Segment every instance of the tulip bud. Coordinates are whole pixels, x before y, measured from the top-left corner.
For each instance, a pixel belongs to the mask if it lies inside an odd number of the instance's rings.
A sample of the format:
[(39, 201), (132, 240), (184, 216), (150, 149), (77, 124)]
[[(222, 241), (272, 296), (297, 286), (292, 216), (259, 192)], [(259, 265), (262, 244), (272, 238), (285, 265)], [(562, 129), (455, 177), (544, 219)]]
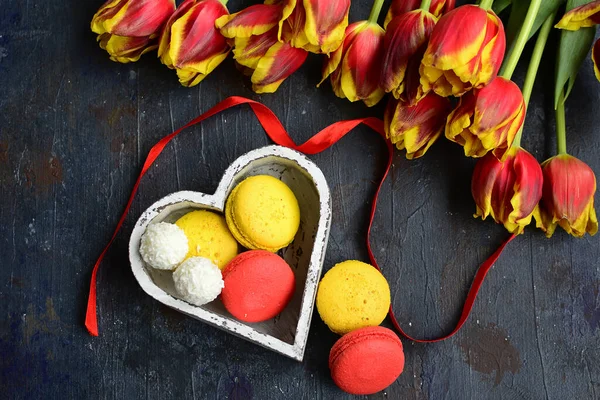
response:
[(283, 81), (300, 67), (304, 62), (308, 54), (305, 50), (293, 47), (287, 43), (283, 43), (277, 40), (278, 30), (276, 27), (261, 35), (256, 36), (251, 36), (247, 38), (239, 37), (234, 38), (234, 47), (233, 51), (236, 62), (243, 67), (248, 75), (251, 75), (251, 80), (253, 84), (253, 90), (257, 93), (272, 93), (276, 91)]
[[(405, 13), (419, 9), (422, 0), (392, 0), (391, 4), (385, 19), (384, 26), (387, 30), (387, 26), (392, 19)], [(455, 4), (455, 0), (432, 0), (428, 11), (436, 17), (439, 18), (444, 13), (446, 13), (454, 9)]]
[(496, 76), (503, 60), (506, 44), (505, 34), (502, 22), (493, 11), (483, 9), (474, 5), (463, 5), (442, 16), (436, 25), (432, 33), (420, 67), (421, 83), (426, 94), (430, 89), (445, 97), (452, 95), (459, 96), (474, 88), (479, 88), (491, 82)]
[(98, 35), (97, 39), (101, 48), (108, 52), (111, 60), (123, 63), (133, 62), (139, 60), (140, 56), (145, 53), (157, 48), (156, 40), (164, 23), (175, 10), (175, 0), (108, 0), (93, 17), (91, 23), (91, 30)]
[(449, 99), (441, 97), (431, 92), (413, 107), (403, 102), (390, 97), (384, 115), (384, 126), (386, 135), (396, 146), (399, 150), (407, 149), (406, 158), (409, 159), (418, 158), (424, 155), (429, 148), (439, 137), (444, 127), (447, 116), (451, 110), (451, 104)]
[(276, 91), (283, 81), (299, 68), (304, 62), (308, 54), (306, 50), (294, 47), (286, 41), (279, 41), (281, 23), (283, 16), (287, 19), (296, 6), (295, 0), (287, 0), (270, 4), (254, 5), (234, 14), (217, 19), (215, 25), (225, 37), (229, 38), (233, 44), (234, 59), (245, 74), (250, 76), (253, 84), (253, 90), (257, 93), (271, 93)]
[(596, 41), (594, 46), (592, 50), (592, 59), (594, 66), (594, 70), (596, 78), (600, 81), (600, 39)]
[(158, 55), (162, 63), (171, 69), (175, 69), (180, 82), (183, 86), (190, 87), (197, 85), (227, 57), (230, 48), (225, 39), (214, 26), (216, 18), (229, 14), (226, 8), (219, 0), (185, 0), (168, 21), (161, 35)]
[(559, 22), (555, 26), (556, 28), (574, 31), (584, 27), (590, 27), (600, 23), (600, 0), (596, 0), (572, 9), (565, 13)]
[(446, 138), (463, 146), (465, 155), (471, 157), (482, 157), (491, 150), (498, 159), (503, 159), (506, 152), (511, 146), (516, 135), (523, 123), (526, 110), (526, 106), (520, 89), (514, 82), (498, 76), (488, 85), (470, 92), (461, 97), (457, 107), (449, 116), (446, 125)]
[(475, 218), (480, 217), (485, 220), (489, 214), (496, 223), (502, 223), (510, 233), (520, 234), (531, 221), (534, 212), (542, 195), (543, 177), (542, 170), (536, 159), (527, 151), (519, 147), (514, 147), (508, 150), (506, 159), (502, 162), (491, 154), (487, 154), (477, 162), (472, 179), (471, 191), (476, 204)]
[(419, 67), (428, 42), (437, 20), (431, 13), (423, 10), (415, 10), (398, 16), (387, 26), (384, 43), (384, 57), (382, 67), (382, 74), (381, 85), (385, 92), (391, 92), (396, 99), (400, 99), (412, 106), (423, 97), (423, 89), (420, 82)]
[(384, 97), (384, 92), (380, 85), (380, 72), (383, 55), (383, 46), (385, 31), (378, 24), (365, 21), (359, 21), (348, 26), (343, 43), (325, 62), (323, 70), (322, 80), (319, 85), (331, 75), (331, 83), (335, 94), (341, 98), (346, 98), (352, 102), (361, 100), (369, 107), (378, 103)]
[(594, 196), (596, 189), (596, 181), (594, 173), (589, 166), (575, 157), (565, 154), (560, 154), (545, 161), (542, 165), (544, 180), (543, 191), (539, 209), (534, 216), (536, 219), (537, 227), (542, 229), (548, 238), (552, 236), (558, 224), (568, 233), (576, 237), (583, 237), (586, 232), (593, 236), (598, 230), (598, 222), (594, 206)]

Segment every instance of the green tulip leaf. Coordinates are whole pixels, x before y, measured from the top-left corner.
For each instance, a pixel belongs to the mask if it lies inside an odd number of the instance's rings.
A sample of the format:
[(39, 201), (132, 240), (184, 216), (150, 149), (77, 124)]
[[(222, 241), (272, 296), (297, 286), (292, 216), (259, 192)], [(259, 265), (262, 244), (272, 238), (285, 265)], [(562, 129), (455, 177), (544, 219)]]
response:
[[(511, 12), (509, 18), (506, 29), (507, 43), (507, 49), (511, 49), (525, 19), (531, 0), (512, 0)], [(529, 38), (534, 36), (546, 19), (562, 5), (567, 1), (565, 0), (542, 0), (541, 4), (532, 29)]]
[(493, 8), (492, 6), (493, 11), (497, 14), (499, 14), (509, 6), (511, 5), (512, 1), (513, 0), (496, 0), (493, 4)]
[[(586, 58), (593, 44), (597, 27), (590, 27), (588, 28), (582, 28), (576, 31), (561, 30), (557, 56), (555, 90), (555, 109), (558, 105), (561, 91), (565, 90), (564, 101), (569, 95), (572, 89), (579, 70), (583, 62)], [(583, 4), (587, 4), (590, 0), (568, 0), (566, 10), (570, 10)]]

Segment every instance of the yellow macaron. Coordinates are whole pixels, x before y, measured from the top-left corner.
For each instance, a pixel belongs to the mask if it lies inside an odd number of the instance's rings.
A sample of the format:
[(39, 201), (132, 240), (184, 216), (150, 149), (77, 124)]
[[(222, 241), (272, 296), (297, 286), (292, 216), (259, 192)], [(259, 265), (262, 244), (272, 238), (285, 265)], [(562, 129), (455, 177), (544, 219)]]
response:
[(316, 304), (318, 312), (321, 318), (332, 331), (341, 335), (345, 334), (360, 328), (379, 325), (385, 318), (389, 309), (391, 300), (390, 291), (388, 283), (381, 273), (371, 265), (355, 260), (349, 260), (337, 264), (325, 274), (319, 285), (316, 298)]
[(260, 249), (275, 252), (291, 243), (297, 233), (300, 222), (300, 211), (297, 199), (292, 191), (285, 183), (269, 175), (257, 175), (245, 179), (233, 189), (227, 200), (225, 208), (225, 215), (228, 227), (240, 244), (249, 249)]
[(233, 259), (239, 252), (239, 245), (229, 230), (227, 226), (225, 218), (221, 215), (207, 210), (197, 210), (186, 214), (175, 222), (176, 225), (183, 230), (188, 239), (189, 249), (186, 259), (192, 257), (203, 257), (209, 259), (217, 265), (222, 270), (232, 258)]

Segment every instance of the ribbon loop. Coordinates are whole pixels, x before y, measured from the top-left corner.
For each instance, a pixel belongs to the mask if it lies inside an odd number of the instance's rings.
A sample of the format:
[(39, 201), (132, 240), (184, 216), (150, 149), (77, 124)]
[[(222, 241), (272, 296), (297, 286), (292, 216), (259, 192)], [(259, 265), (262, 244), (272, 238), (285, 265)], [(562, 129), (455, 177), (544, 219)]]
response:
[[(371, 227), (376, 213), (377, 202), (381, 188), (391, 169), (393, 158), (393, 145), (386, 137), (382, 120), (372, 117), (340, 121), (332, 124), (322, 130), (301, 145), (295, 143), (271, 109), (261, 103), (242, 97), (234, 96), (225, 99), (181, 128), (164, 137), (151, 148), (133, 188), (126, 206), (108, 243), (104, 248), (94, 266), (92, 273), (85, 321), (85, 325), (91, 335), (98, 336), (97, 310), (97, 295), (96, 282), (98, 269), (104, 257), (120, 230), (132, 204), (142, 178), (151, 167), (169, 142), (185, 129), (230, 108), (243, 104), (249, 105), (268, 136), (276, 144), (290, 148), (306, 154), (317, 154), (327, 149), (336, 143), (358, 125), (365, 124), (379, 134), (385, 141), (388, 152), (387, 166), (373, 199), (367, 233), (367, 247), (370, 260), (373, 266), (381, 271), (370, 246)], [(410, 340), (417, 342), (434, 342), (446, 339), (454, 335), (464, 324), (468, 318), (480, 288), (488, 272), (500, 255), (507, 244), (515, 238), (513, 233), (496, 252), (481, 265), (476, 275), (464, 305), (462, 314), (455, 328), (450, 334), (440, 338), (428, 340), (415, 339), (406, 334), (401, 328), (394, 314), (392, 306), (390, 306), (389, 315), (392, 323), (398, 332)]]

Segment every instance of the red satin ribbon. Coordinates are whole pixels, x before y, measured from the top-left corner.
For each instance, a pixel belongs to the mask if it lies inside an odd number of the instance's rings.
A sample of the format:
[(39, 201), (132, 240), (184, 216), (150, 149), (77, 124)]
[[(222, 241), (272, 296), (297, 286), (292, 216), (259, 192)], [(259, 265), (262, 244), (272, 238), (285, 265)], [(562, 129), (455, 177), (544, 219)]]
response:
[[(301, 145), (296, 145), (273, 112), (263, 104), (243, 97), (233, 96), (222, 101), (205, 113), (196, 118), (181, 128), (165, 137), (152, 147), (145, 161), (142, 169), (135, 183), (124, 211), (111, 238), (95, 263), (92, 274), (86, 314), (85, 325), (91, 335), (98, 337), (96, 289), (96, 280), (98, 268), (120, 229), (127, 215), (139, 186), (141, 180), (168, 143), (183, 130), (227, 109), (242, 104), (249, 104), (266, 133), (273, 142), (279, 145), (291, 148), (306, 154), (316, 154), (326, 150), (342, 138), (359, 124), (365, 124), (378, 133), (384, 140), (388, 149), (388, 159), (385, 172), (380, 182), (373, 200), (367, 234), (367, 246), (370, 259), (375, 268), (381, 271), (371, 250), (370, 241), (371, 228), (375, 213), (379, 193), (392, 165), (393, 157), (393, 145), (386, 139), (382, 120), (372, 117), (337, 122), (325, 128)], [(411, 340), (419, 342), (433, 342), (443, 340), (455, 334), (467, 320), (479, 290), (487, 273), (501, 254), (504, 248), (516, 235), (512, 235), (496, 252), (481, 265), (477, 273), (464, 305), (462, 315), (453, 331), (448, 335), (440, 338), (429, 340), (420, 340), (412, 338), (401, 329), (390, 306), (389, 315), (394, 326), (401, 334)]]

